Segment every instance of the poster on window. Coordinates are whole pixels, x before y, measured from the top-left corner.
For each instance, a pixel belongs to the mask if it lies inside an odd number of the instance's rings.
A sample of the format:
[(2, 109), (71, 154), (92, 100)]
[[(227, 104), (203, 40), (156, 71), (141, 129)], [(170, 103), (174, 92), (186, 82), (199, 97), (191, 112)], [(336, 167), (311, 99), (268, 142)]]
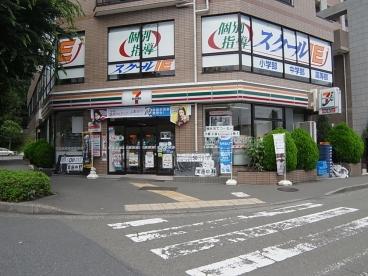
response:
[(170, 113), (170, 121), (180, 127), (181, 126), (185, 124), (189, 121), (191, 113), (191, 105), (190, 105), (186, 104), (188, 105), (183, 105), (171, 106)]
[(91, 109), (91, 121), (94, 123), (103, 121), (107, 119), (107, 110), (105, 109)]
[(251, 34), (250, 21), (249, 17), (242, 15), (241, 18), (241, 23), (239, 28), (239, 19), (238, 14), (229, 14), (231, 15), (226, 15), (206, 17), (202, 18), (202, 53), (220, 53), (234, 51), (239, 51), (239, 33), (240, 31), (241, 43), (241, 47), (243, 51), (250, 52), (251, 50), (250, 46), (251, 44)]
[[(80, 35), (82, 36), (78, 36), (70, 38), (63, 38), (59, 40), (58, 45), (58, 63), (65, 69), (58, 72), (59, 78), (62, 79), (79, 78), (84, 77), (84, 68), (81, 68), (80, 66), (84, 67), (85, 59), (85, 35)], [(75, 66), (79, 66), (79, 68), (75, 68)]]
[(145, 168), (154, 168), (154, 153), (151, 151), (147, 151), (145, 154)]
[(92, 134), (91, 137), (91, 144), (94, 158), (95, 157), (100, 157), (101, 155), (101, 136), (98, 134)]
[(283, 54), (283, 47), (282, 34), (281, 27), (258, 19), (252, 18), (253, 44), (253, 54), (276, 59), (282, 60)]
[[(138, 60), (142, 58), (156, 58), (162, 56), (174, 56), (174, 21), (169, 21), (167, 22), (163, 22), (145, 25), (140, 25), (110, 29), (108, 37), (108, 62), (114, 62)], [(142, 52), (141, 49), (141, 42), (142, 44)]]
[(165, 169), (172, 169), (173, 167), (173, 157), (172, 159), (173, 155), (171, 154), (163, 154), (162, 157), (162, 168)]
[(82, 145), (83, 159), (83, 164), (85, 168), (90, 168), (91, 164), (91, 150), (90, 137), (90, 133), (88, 133), (84, 132), (83, 135)]

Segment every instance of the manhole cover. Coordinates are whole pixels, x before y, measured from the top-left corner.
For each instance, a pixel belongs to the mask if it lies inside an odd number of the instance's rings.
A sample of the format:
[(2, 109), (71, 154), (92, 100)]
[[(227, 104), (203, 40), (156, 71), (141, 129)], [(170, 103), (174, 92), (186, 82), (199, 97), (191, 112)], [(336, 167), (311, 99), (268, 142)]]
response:
[(177, 190), (177, 187), (156, 187), (148, 186), (144, 186), (138, 189), (141, 190), (160, 190), (175, 191)]
[(278, 191), (289, 192), (294, 192), (298, 191), (298, 189), (291, 187), (281, 187), (277, 188)]

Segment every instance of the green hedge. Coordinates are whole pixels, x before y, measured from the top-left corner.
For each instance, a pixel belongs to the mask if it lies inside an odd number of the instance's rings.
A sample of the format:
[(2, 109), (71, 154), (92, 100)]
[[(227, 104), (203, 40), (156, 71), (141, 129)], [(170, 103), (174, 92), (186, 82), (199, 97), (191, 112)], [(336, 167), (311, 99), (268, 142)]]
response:
[(364, 149), (364, 143), (362, 139), (355, 131), (348, 127), (345, 123), (341, 123), (331, 129), (327, 137), (327, 141), (332, 145), (333, 153), (333, 161), (337, 163), (359, 163), (363, 155)]
[(45, 196), (50, 195), (51, 193), (50, 178), (41, 172), (29, 171), (18, 171), (0, 170), (0, 200), (5, 201), (9, 201), (14, 202), (31, 200)]
[(40, 140), (38, 141), (30, 144), (26, 146), (24, 153), (25, 158), (26, 158), (34, 165), (38, 167), (49, 168), (53, 167), (54, 159), (54, 150), (52, 146), (44, 140)]
[(297, 148), (297, 168), (302, 169), (307, 171), (315, 169), (317, 163), (319, 159), (319, 150), (317, 144), (313, 140), (309, 133), (302, 129), (298, 128), (291, 132), (291, 135), (294, 141)]
[(266, 134), (263, 139), (264, 152), (263, 165), (264, 169), (268, 171), (276, 171), (276, 159), (274, 147), (273, 134), (280, 133), (285, 133), (286, 151), (286, 162), (287, 170), (290, 171), (295, 170), (297, 166), (297, 148), (292, 138), (290, 133), (286, 130), (279, 128)]

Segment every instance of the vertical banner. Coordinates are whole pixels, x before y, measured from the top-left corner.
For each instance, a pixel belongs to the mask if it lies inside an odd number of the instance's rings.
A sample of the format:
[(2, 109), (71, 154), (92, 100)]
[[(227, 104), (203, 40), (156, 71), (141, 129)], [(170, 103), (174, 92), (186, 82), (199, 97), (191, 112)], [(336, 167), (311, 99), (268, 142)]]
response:
[(91, 166), (91, 152), (90, 135), (88, 132), (84, 132), (83, 135), (83, 164), (84, 168), (90, 168)]
[(102, 145), (101, 158), (102, 156), (101, 161), (107, 161), (107, 137), (106, 135), (102, 135)]
[(93, 155), (95, 157), (100, 157), (101, 155), (101, 139), (100, 134), (92, 134), (91, 136), (91, 140)]
[(231, 174), (232, 170), (232, 137), (221, 137), (219, 141), (220, 164), (220, 173), (223, 174)]
[(273, 134), (274, 145), (276, 158), (277, 171), (277, 175), (284, 175), (286, 172), (286, 160), (285, 141), (285, 133), (280, 133), (282, 134)]

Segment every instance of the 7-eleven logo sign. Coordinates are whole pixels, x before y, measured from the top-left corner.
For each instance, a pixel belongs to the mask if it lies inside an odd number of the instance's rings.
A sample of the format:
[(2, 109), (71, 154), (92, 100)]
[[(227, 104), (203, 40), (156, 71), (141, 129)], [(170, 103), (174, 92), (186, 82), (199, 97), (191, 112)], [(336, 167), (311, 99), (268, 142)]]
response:
[(150, 90), (135, 90), (131, 91), (123, 92), (122, 97), (122, 103), (125, 105), (140, 105), (151, 104), (152, 102), (152, 91)]
[(133, 91), (132, 93), (133, 97), (132, 98), (132, 102), (133, 100), (135, 104), (139, 104), (139, 102), (143, 99), (141, 98), (142, 92), (143, 91), (138, 90), (140, 91)]

